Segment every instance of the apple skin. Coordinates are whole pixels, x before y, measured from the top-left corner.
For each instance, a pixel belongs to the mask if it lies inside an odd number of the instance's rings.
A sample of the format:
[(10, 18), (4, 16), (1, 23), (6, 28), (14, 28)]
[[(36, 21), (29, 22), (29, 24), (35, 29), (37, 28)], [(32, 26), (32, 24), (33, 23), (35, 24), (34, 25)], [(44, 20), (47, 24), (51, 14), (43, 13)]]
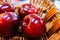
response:
[(0, 32), (1, 36), (6, 37), (10, 37), (16, 34), (18, 30), (20, 22), (19, 17), (16, 13), (12, 12), (7, 12), (0, 14)]
[(11, 5), (7, 3), (2, 3), (4, 4), (0, 4), (0, 13), (4, 13), (5, 11), (8, 12), (13, 12), (14, 10), (11, 6)]
[(46, 28), (43, 18), (42, 18), (35, 14), (30, 14), (26, 16), (25, 16), (21, 23), (21, 27), (23, 32), (24, 32), (27, 37), (34, 38), (38, 38), (42, 36), (42, 34), (43, 36), (46, 31)]
[(31, 4), (23, 4), (21, 7), (20, 11), (19, 11), (21, 19), (23, 19), (26, 15), (31, 14), (38, 14), (38, 7), (35, 6)]

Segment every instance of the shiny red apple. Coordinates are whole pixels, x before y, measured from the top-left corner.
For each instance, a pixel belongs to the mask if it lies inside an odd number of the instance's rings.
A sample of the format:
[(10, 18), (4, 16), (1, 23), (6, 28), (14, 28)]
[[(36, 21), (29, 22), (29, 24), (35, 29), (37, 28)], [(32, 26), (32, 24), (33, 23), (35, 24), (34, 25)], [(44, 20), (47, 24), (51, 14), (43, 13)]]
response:
[(13, 12), (13, 9), (10, 4), (6, 3), (2, 3), (4, 4), (0, 4), (0, 13), (4, 13), (5, 11), (9, 12)]
[(30, 14), (26, 16), (25, 16), (23, 20), (22, 21), (21, 27), (23, 32), (29, 37), (34, 38), (38, 38), (42, 36), (42, 34), (43, 36), (46, 31), (45, 23), (44, 22), (43, 18), (42, 18), (35, 14)]
[(16, 13), (12, 12), (7, 12), (0, 14), (0, 32), (1, 36), (5, 37), (9, 37), (17, 33), (17, 31), (19, 26), (20, 20), (19, 22), (19, 17)]
[(19, 10), (20, 14), (21, 19), (22, 18), (26, 15), (31, 14), (38, 14), (38, 8), (35, 6), (31, 4), (23, 4), (21, 7), (20, 12)]

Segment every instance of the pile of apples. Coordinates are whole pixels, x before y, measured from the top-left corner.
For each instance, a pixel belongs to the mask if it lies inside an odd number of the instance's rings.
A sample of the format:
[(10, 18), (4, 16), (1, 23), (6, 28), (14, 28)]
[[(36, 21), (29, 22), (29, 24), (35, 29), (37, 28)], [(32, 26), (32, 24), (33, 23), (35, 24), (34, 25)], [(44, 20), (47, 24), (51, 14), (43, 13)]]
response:
[[(21, 5), (21, 9), (20, 7), (18, 11), (19, 14), (16, 14), (14, 11), (14, 10), (9, 4), (5, 3), (4, 4), (0, 4), (0, 32), (1, 36), (6, 37), (8, 37), (15, 34), (15, 32), (16, 34), (20, 25), (23, 32), (27, 37), (36, 38), (40, 37), (44, 35), (46, 31), (46, 25), (45, 27), (44, 19), (42, 17), (38, 16), (38, 11), (39, 11), (37, 7), (31, 4), (25, 4)], [(21, 21), (21, 25), (20, 23)]]

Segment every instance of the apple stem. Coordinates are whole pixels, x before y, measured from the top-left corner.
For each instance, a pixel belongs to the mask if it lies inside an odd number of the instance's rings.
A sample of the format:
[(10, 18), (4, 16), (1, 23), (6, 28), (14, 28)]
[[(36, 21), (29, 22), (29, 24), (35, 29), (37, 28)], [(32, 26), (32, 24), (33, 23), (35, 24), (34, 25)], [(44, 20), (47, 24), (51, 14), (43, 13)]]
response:
[(18, 14), (18, 9), (15, 9), (15, 13)]
[(43, 13), (43, 12), (39, 6), (39, 10), (38, 14), (41, 18)]
[(40, 17), (42, 17), (42, 12), (40, 12)]

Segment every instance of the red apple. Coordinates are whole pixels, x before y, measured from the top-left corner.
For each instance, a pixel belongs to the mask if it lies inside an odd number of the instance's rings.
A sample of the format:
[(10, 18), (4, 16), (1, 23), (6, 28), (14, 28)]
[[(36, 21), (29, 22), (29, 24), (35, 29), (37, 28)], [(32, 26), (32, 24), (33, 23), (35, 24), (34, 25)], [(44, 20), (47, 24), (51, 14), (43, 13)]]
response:
[(31, 4), (24, 4), (21, 6), (20, 15), (21, 19), (22, 18), (26, 15), (31, 14), (38, 14), (38, 8), (35, 6)]
[(2, 3), (4, 4), (0, 4), (0, 13), (4, 13), (5, 11), (9, 12), (13, 12), (13, 8), (7, 3)]
[(44, 22), (43, 18), (42, 18), (35, 14), (30, 14), (26, 16), (25, 16), (23, 20), (22, 21), (22, 25), (21, 26), (22, 30), (28, 37), (35, 38), (41, 37), (43, 34), (44, 36), (44, 34), (46, 31), (45, 23)]
[(12, 36), (12, 35), (16, 34), (19, 26), (20, 21), (19, 23), (19, 17), (16, 13), (12, 12), (6, 12), (1, 14), (0, 15), (0, 32), (1, 36), (6, 37)]

